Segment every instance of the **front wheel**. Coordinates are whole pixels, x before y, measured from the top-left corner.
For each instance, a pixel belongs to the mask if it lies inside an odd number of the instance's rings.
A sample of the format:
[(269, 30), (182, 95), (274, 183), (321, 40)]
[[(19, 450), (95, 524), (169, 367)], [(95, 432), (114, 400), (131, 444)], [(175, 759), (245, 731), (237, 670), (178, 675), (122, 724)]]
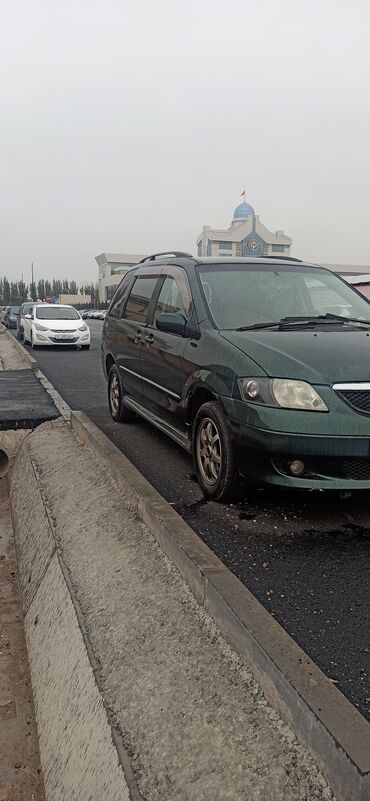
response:
[(81, 345), (81, 349), (83, 350), (87, 350), (90, 349), (90, 344), (86, 344), (88, 345)]
[(238, 474), (235, 459), (234, 447), (227, 426), (225, 416), (219, 404), (212, 401), (202, 405), (198, 411), (193, 426), (193, 456), (196, 475), (204, 494), (207, 498), (226, 502), (231, 500), (235, 492)]
[(135, 417), (135, 413), (128, 409), (123, 404), (123, 392), (122, 385), (118, 369), (115, 364), (110, 369), (108, 381), (108, 398), (110, 413), (114, 421), (119, 422), (131, 422)]

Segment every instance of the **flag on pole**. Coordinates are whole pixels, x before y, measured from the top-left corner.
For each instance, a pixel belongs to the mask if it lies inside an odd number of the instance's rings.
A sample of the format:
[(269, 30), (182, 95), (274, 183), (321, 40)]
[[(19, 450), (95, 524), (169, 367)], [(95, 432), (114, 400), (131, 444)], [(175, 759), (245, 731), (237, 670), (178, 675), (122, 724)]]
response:
[(245, 190), (243, 190), (242, 194), (241, 192), (241, 196), (242, 198), (243, 196), (245, 201), (245, 196), (246, 194)]

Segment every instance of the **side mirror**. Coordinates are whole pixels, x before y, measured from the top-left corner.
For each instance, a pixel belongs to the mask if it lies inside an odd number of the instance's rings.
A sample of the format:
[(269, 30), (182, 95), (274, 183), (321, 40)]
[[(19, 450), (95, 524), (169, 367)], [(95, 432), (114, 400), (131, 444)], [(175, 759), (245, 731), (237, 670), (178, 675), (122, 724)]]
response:
[(156, 322), (156, 326), (158, 330), (163, 332), (175, 334), (181, 336), (185, 336), (186, 332), (186, 328), (187, 320), (182, 314), (178, 313), (163, 313), (157, 318)]
[(28, 313), (26, 314), (25, 315), (25, 319), (32, 319), (32, 315)]

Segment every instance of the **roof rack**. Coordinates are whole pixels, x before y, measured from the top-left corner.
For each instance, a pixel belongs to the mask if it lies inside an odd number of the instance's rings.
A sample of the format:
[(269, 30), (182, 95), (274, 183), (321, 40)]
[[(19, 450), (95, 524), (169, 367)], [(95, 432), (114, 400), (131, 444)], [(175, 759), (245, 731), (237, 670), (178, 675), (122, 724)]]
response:
[(302, 263), (302, 260), (294, 257), (288, 256), (283, 256), (267, 255), (266, 257), (262, 257), (264, 258), (275, 259), (280, 260), (297, 262)]
[(150, 261), (155, 261), (157, 258), (165, 256), (193, 258), (192, 254), (186, 252), (176, 251), (164, 251), (166, 252), (155, 253), (143, 258), (138, 262), (139, 264), (144, 263)]

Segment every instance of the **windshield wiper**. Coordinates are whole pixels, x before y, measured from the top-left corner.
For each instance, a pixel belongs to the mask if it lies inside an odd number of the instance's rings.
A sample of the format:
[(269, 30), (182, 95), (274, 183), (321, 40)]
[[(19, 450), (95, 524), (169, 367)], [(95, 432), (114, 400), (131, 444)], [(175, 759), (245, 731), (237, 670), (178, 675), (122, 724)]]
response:
[(370, 325), (370, 320), (364, 320), (357, 318), (349, 317), (345, 317), (342, 315), (338, 315), (331, 313), (325, 313), (327, 314), (312, 316), (308, 315), (287, 317), (281, 319), (279, 325), (283, 326), (288, 325), (303, 324), (311, 324), (315, 325), (324, 322), (334, 323), (338, 322), (345, 323), (353, 323), (365, 325)]
[(299, 326), (305, 326), (303, 325), (314, 326), (323, 323), (335, 323), (339, 322), (343, 324), (348, 323), (352, 323), (370, 326), (370, 320), (362, 320), (358, 318), (344, 317), (340, 315), (336, 315), (331, 313), (327, 313), (324, 315), (320, 315), (312, 316), (308, 315), (304, 316), (294, 316), (281, 318), (281, 320), (277, 322), (274, 321), (238, 327), (234, 330), (241, 331), (252, 330), (277, 327), (283, 329), (286, 327), (298, 325)]
[(260, 323), (249, 325), (239, 327), (233, 330), (239, 331), (242, 331), (259, 329), (268, 328), (279, 327), (280, 323), (281, 322), (263, 322), (265, 323)]

